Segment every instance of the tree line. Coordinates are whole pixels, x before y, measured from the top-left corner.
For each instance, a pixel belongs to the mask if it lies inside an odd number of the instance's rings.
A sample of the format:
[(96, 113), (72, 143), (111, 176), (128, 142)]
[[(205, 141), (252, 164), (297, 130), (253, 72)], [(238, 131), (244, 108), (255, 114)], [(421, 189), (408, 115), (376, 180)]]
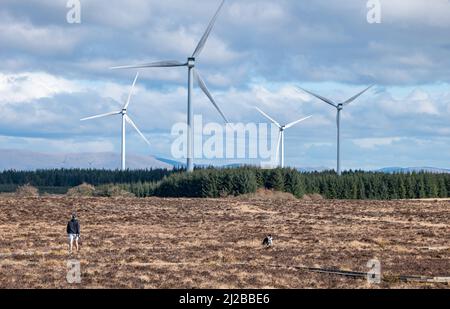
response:
[(109, 170), (59, 169), (54, 170), (22, 171), (4, 171), (0, 173), (0, 185), (14, 185), (19, 186), (29, 184), (38, 187), (72, 187), (80, 185), (84, 183), (88, 183), (95, 186), (107, 184), (124, 184), (142, 182), (157, 182), (174, 173), (182, 172), (178, 170), (169, 171), (165, 169), (142, 170), (116, 171)]
[(381, 200), (431, 198), (450, 198), (450, 174), (413, 173), (407, 174), (391, 174), (357, 171), (349, 171), (338, 177), (334, 171), (315, 173), (302, 173), (293, 169), (284, 169), (264, 170), (250, 167), (235, 169), (208, 169), (198, 170), (191, 174), (181, 173), (173, 174), (156, 183), (137, 183), (125, 185), (123, 189), (128, 191), (139, 197), (148, 197), (152, 196), (165, 197), (188, 197), (211, 198), (242, 195), (254, 193), (259, 189), (265, 189), (290, 193), (299, 198), (305, 195), (319, 194), (328, 199)]
[(67, 187), (73, 187), (86, 183), (101, 187), (105, 190), (109, 186), (116, 186), (139, 197), (173, 197), (214, 198), (254, 193), (259, 189), (265, 189), (290, 193), (299, 198), (305, 195), (319, 194), (328, 199), (375, 199), (382, 200), (428, 198), (450, 198), (450, 174), (413, 173), (407, 174), (388, 174), (372, 172), (350, 171), (338, 177), (334, 171), (310, 173), (302, 173), (294, 169), (279, 169), (267, 170), (251, 167), (228, 169), (199, 169), (192, 173), (185, 173), (183, 169), (170, 171), (164, 170), (123, 171), (89, 170), (47, 170), (32, 172), (24, 172), (8, 171), (0, 173), (0, 191), (2, 186), (16, 186), (28, 184), (41, 188), (46, 187), (56, 188)]

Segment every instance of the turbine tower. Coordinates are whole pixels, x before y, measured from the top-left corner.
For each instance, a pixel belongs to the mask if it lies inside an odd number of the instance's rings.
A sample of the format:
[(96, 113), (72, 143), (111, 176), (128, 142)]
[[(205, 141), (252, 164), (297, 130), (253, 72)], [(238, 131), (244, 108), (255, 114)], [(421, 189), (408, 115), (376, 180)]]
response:
[(148, 145), (150, 145), (150, 143), (140, 130), (138, 128), (132, 119), (128, 115), (128, 108), (131, 102), (131, 98), (137, 81), (140, 73), (137, 73), (135, 78), (130, 92), (126, 103), (123, 107), (121, 111), (118, 111), (100, 115), (90, 117), (81, 119), (81, 121), (85, 121), (95, 119), (118, 115), (122, 115), (122, 135), (121, 144), (122, 142), (121, 149), (121, 167), (122, 171), (126, 171), (126, 124), (127, 122), (132, 126)]
[(356, 100), (358, 98), (374, 86), (374, 84), (366, 89), (344, 102), (342, 103), (338, 103), (309, 91), (299, 87), (303, 91), (330, 105), (337, 109), (337, 173), (340, 177), (342, 173), (341, 170), (341, 113), (344, 108), (345, 107)]
[(193, 117), (194, 115), (192, 103), (192, 92), (194, 79), (196, 80), (199, 86), (225, 121), (225, 123), (229, 123), (226, 117), (217, 104), (195, 66), (196, 66), (196, 61), (200, 55), (207, 41), (225, 1), (223, 0), (208, 26), (192, 55), (187, 58), (187, 62), (171, 61), (164, 61), (135, 65), (120, 66), (111, 68), (112, 69), (131, 69), (154, 68), (186, 67), (188, 68), (188, 85), (187, 108), (187, 123), (188, 127), (187, 148), (187, 168), (188, 172), (192, 172), (194, 168), (193, 156), (194, 158), (193, 139), (194, 130), (193, 125)]
[[(278, 139), (276, 157), (281, 168), (285, 168), (285, 131), (302, 122), (312, 117), (313, 116), (309, 116), (296, 121), (286, 125), (282, 125), (267, 114), (257, 107), (256, 108), (263, 116), (274, 124), (279, 128), (279, 135)], [(280, 153), (281, 151), (281, 155), (280, 157)]]

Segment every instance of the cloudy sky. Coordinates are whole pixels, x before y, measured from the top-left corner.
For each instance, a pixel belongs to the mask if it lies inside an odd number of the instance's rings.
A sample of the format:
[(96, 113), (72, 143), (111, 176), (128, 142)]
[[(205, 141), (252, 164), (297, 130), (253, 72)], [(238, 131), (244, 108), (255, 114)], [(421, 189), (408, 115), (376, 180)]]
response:
[[(278, 0), (227, 0), (209, 41), (197, 62), (197, 66), (221, 108), (232, 122), (263, 123), (264, 119), (255, 112), (253, 106), (258, 106), (281, 122), (287, 123), (313, 113), (313, 118), (286, 133), (286, 160), (289, 165), (316, 167), (335, 167), (336, 135), (335, 109), (295, 89), (298, 85), (338, 101), (347, 99), (371, 84), (377, 85), (343, 112), (343, 164), (345, 168), (371, 169), (389, 166), (431, 166), (450, 169), (450, 0), (381, 0), (381, 24), (367, 23), (367, 0)], [(43, 152), (120, 152), (120, 117), (80, 124), (79, 119), (87, 116), (118, 110), (126, 99), (135, 71), (110, 71), (109, 66), (171, 59), (183, 61), (192, 53), (220, 0), (81, 0), (81, 24), (69, 24), (66, 19), (68, 0), (0, 0), (0, 149), (19, 149)], [(186, 107), (186, 68), (143, 70), (129, 113), (152, 143), (150, 148), (130, 129), (128, 148), (131, 153), (170, 158), (172, 141), (171, 128), (175, 123), (185, 121)], [(202, 114), (205, 122), (220, 122), (220, 116), (196, 88), (194, 96), (196, 114)]]

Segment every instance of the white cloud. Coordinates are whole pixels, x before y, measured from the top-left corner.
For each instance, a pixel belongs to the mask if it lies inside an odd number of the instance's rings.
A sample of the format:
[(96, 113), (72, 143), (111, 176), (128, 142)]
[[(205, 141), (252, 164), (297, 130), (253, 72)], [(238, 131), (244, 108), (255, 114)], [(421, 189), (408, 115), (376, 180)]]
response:
[(115, 145), (108, 141), (103, 140), (91, 141), (85, 141), (63, 140), (48, 140), (44, 142), (50, 149), (54, 149), (58, 152), (73, 153), (100, 152), (111, 152), (115, 150)]
[(446, 27), (450, 26), (450, 4), (448, 0), (435, 0), (431, 1), (423, 0), (410, 0), (406, 1), (402, 0), (382, 0), (381, 2), (384, 19), (392, 23), (399, 23), (403, 22), (414, 23), (439, 27)]
[(385, 138), (372, 138), (354, 139), (352, 140), (354, 144), (355, 144), (361, 148), (368, 149), (373, 149), (380, 146), (387, 146), (391, 145), (395, 142), (399, 142), (403, 139), (399, 137), (387, 137)]
[(62, 53), (70, 53), (74, 48), (82, 39), (84, 33), (82, 30), (68, 29), (64, 29), (63, 27), (51, 26), (44, 27), (35, 25), (25, 21), (20, 21), (12, 18), (4, 14), (0, 14), (0, 27), (3, 31), (0, 31), (0, 43), (3, 48), (14, 48), (25, 51), (32, 51), (36, 54), (43, 54), (58, 55)]
[(117, 28), (128, 29), (141, 26), (150, 21), (154, 15), (153, 8), (155, 1), (128, 0), (125, 2), (121, 0), (112, 0), (102, 1), (96, 0), (94, 1), (82, 1), (82, 14), (84, 22), (89, 23), (96, 23), (104, 26)]
[(399, 99), (395, 99), (390, 96), (386, 96), (381, 99), (380, 105), (387, 113), (395, 115), (409, 115), (407, 114), (423, 115), (423, 114), (436, 116), (440, 115), (438, 104), (432, 99), (428, 93), (419, 89), (414, 89), (410, 94), (403, 98)]
[(74, 93), (83, 89), (78, 82), (70, 81), (64, 78), (55, 76), (44, 72), (24, 72), (22, 73), (16, 73), (8, 74), (0, 73), (0, 104), (12, 103), (27, 102), (44, 98), (48, 98), (61, 93)]
[(331, 147), (335, 145), (332, 143), (322, 142), (318, 142), (316, 143), (305, 143), (305, 148), (310, 149), (310, 148), (323, 147)]
[(417, 89), (407, 98), (408, 103), (409, 101), (411, 105), (410, 104), (411, 109), (416, 109), (418, 113), (423, 113), (431, 115), (439, 115), (439, 113), (438, 109), (436, 105), (432, 100), (429, 94), (421, 90)]
[[(9, 149), (29, 149), (35, 151), (40, 151), (48, 153), (83, 153), (90, 152), (94, 153), (99, 152), (111, 152), (115, 150), (114, 144), (109, 141), (101, 140), (100, 139), (88, 141), (69, 139), (58, 139), (56, 140), (40, 138), (16, 138), (4, 136), (0, 136), (0, 143), (9, 145)], [(1, 147), (4, 149), (7, 147)]]
[(285, 10), (279, 3), (263, 1), (259, 0), (255, 1), (248, 1), (243, 2), (232, 2), (229, 6), (229, 17), (232, 22), (241, 24), (256, 23), (254, 22), (260, 23), (264, 25), (269, 26), (269, 24), (279, 22), (286, 18), (288, 14), (287, 14)]

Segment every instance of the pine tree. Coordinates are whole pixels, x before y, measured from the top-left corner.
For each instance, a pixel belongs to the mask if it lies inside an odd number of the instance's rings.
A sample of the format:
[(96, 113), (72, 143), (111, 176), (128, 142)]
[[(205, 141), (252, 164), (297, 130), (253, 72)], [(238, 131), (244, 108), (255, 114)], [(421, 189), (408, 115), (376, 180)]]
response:
[(284, 190), (289, 193), (290, 193), (299, 198), (303, 197), (305, 193), (305, 188), (303, 180), (301, 176), (297, 171), (293, 170), (286, 170), (285, 173), (285, 177)]
[(423, 175), (418, 175), (416, 176), (415, 193), (415, 197), (419, 199), (422, 199), (427, 197), (426, 195), (424, 179), (423, 180)]
[(439, 180), (439, 197), (442, 198), (447, 198), (448, 196), (447, 187), (446, 189), (445, 179), (442, 177), (440, 177)]
[(282, 171), (279, 169), (274, 169), (269, 173), (268, 178), (266, 181), (266, 188), (270, 190), (281, 191), (285, 190), (284, 189), (284, 179)]
[(430, 174), (426, 174), (428, 175), (424, 175), (425, 181), (425, 188), (427, 198), (437, 198), (439, 195), (439, 189), (437, 184), (435, 180), (435, 176)]
[(361, 200), (365, 200), (367, 198), (366, 189), (364, 182), (362, 178), (359, 179), (358, 194), (357, 199)]

